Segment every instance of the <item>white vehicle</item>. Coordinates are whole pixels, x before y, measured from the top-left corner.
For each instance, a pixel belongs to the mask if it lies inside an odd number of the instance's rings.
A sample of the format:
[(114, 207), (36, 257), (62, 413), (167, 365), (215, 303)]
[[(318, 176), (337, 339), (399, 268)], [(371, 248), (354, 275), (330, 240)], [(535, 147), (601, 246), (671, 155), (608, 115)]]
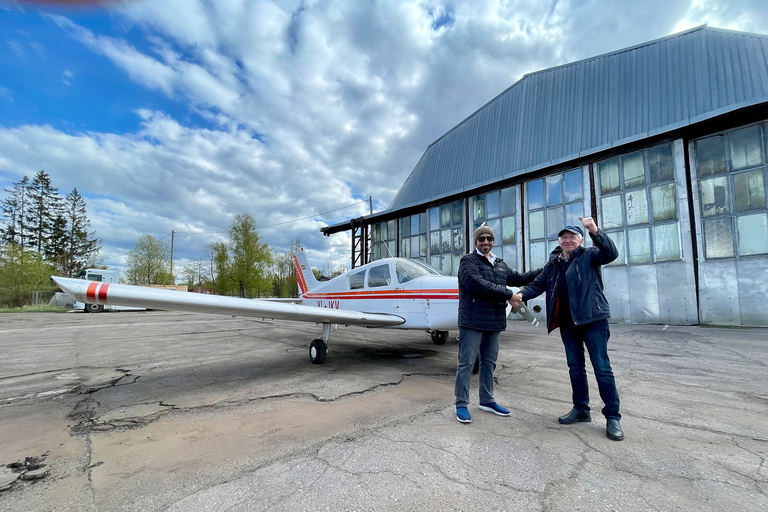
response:
[[(449, 276), (413, 259), (389, 258), (369, 263), (325, 282), (318, 282), (312, 273), (303, 250), (294, 255), (301, 298), (295, 303), (179, 292), (135, 286), (95, 282), (85, 283), (76, 279), (52, 277), (62, 290), (74, 299), (97, 305), (120, 305), (262, 318), (294, 320), (322, 324), (322, 337), (311, 341), (309, 352), (312, 364), (319, 364), (325, 362), (330, 334), (334, 325), (354, 325), (368, 327), (423, 330), (431, 334), (433, 343), (441, 345), (446, 342), (449, 330), (457, 330), (458, 300), (458, 282), (456, 277)], [(514, 309), (508, 305), (508, 313), (514, 311), (536, 326), (539, 322), (524, 305)]]
[[(78, 276), (79, 279), (95, 282), (119, 284), (119, 271), (116, 269), (84, 269)], [(106, 310), (122, 311), (133, 310), (143, 310), (146, 308), (141, 308), (101, 304), (96, 301), (90, 302), (82, 302), (75, 300), (73, 305), (75, 309), (90, 313), (95, 313), (102, 312)]]

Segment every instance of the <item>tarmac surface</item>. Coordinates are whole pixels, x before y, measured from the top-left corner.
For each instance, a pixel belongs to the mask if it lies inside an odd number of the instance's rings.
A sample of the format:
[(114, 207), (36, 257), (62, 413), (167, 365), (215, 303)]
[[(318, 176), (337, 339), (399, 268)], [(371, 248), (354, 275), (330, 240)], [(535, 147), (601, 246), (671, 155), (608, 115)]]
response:
[(556, 418), (570, 410), (570, 384), (559, 333), (515, 321), (502, 336), (495, 390), (496, 401), (512, 410), (512, 417), (500, 417), (477, 409), (477, 379), (472, 382), (469, 426), (455, 421), (453, 388), (458, 346), (453, 331), (447, 345), (437, 346), (422, 332), (344, 328), (332, 332), (327, 363), (310, 365), (307, 346), (322, 330), (312, 324), (157, 311), (90, 314), (0, 314), (0, 465), (42, 456), (50, 473), (39, 481), (20, 481), (0, 494), (0, 510), (69, 511), (371, 510), (668, 511), (768, 511), (768, 330), (647, 325), (613, 325), (609, 350), (621, 400), (624, 442), (607, 440), (600, 398), (590, 369), (593, 422), (559, 426)]

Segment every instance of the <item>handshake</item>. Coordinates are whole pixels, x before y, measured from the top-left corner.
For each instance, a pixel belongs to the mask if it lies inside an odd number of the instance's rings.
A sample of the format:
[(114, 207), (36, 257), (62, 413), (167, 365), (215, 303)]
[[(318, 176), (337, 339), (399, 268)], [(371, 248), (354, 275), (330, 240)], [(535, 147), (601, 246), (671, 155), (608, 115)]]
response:
[(514, 306), (512, 307), (517, 307), (523, 302), (522, 295), (521, 293), (515, 293), (509, 300), (510, 305)]

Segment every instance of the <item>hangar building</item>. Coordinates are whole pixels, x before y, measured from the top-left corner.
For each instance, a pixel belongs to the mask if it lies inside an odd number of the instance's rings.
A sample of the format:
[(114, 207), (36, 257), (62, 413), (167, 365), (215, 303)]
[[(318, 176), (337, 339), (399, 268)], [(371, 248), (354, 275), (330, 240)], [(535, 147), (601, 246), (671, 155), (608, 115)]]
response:
[[(322, 229), (326, 235), (352, 230), (352, 267), (388, 256), (415, 258), (456, 276), (459, 258), (470, 250), (472, 231), (484, 221), (494, 229), (497, 240), (493, 251), (518, 271), (541, 267), (557, 243), (557, 232), (565, 225), (578, 223), (578, 216), (592, 215), (617, 245), (621, 256), (602, 271), (614, 322), (768, 326), (768, 204), (768, 36), (701, 27), (622, 50), (528, 74), (429, 145), (387, 210)], [(543, 304), (542, 296), (529, 305)]]

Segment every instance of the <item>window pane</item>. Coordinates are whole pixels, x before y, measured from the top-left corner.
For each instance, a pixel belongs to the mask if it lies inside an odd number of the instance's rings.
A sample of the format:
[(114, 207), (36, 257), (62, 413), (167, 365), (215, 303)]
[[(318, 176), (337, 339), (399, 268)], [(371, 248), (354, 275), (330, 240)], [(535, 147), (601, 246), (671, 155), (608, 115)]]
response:
[(510, 268), (517, 268), (517, 252), (516, 245), (505, 245), (502, 252), (503, 256), (502, 257)]
[(486, 218), (494, 218), (499, 216), (499, 195), (498, 191), (486, 193)]
[(702, 209), (703, 216), (709, 216), (729, 213), (727, 189), (727, 177), (719, 177), (711, 179), (700, 181)]
[(387, 249), (387, 254), (383, 257), (395, 257), (396, 253), (397, 246), (395, 241), (393, 240), (386, 242), (386, 243), (384, 247)]
[(629, 259), (629, 263), (643, 263), (651, 261), (650, 240), (648, 228), (643, 228), (641, 229), (634, 229), (627, 232)]
[(648, 222), (648, 214), (647, 193), (647, 189), (637, 190), (638, 191), (627, 192), (625, 198), (625, 202), (627, 218), (627, 225), (633, 225)]
[(602, 224), (603, 229), (608, 229), (622, 227), (624, 227), (622, 197), (618, 195), (601, 198)]
[(737, 222), (739, 234), (739, 251), (741, 255), (761, 254), (768, 253), (768, 214), (763, 214), (749, 215), (738, 217)]
[(730, 133), (732, 167), (735, 169), (741, 169), (762, 164), (762, 155), (760, 139), (759, 126), (753, 126), (738, 130)]
[(544, 211), (539, 211), (530, 213), (529, 218), (529, 239), (537, 239), (544, 238)]
[(557, 237), (557, 233), (565, 226), (563, 216), (563, 206), (560, 207), (550, 208), (545, 211), (547, 212), (546, 219), (547, 223), (546, 228), (547, 237)]
[(451, 214), (450, 205), (441, 205), (440, 208), (440, 227), (446, 227), (450, 226), (451, 222)]
[(452, 233), (453, 241), (453, 251), (459, 251), (464, 252), (464, 247), (463, 237), (462, 233), (464, 231), (460, 228), (454, 228)]
[(440, 248), (439, 231), (432, 231), (430, 234), (430, 250), (433, 255), (441, 253)]
[(445, 229), (441, 231), (441, 244), (440, 253), (444, 253), (443, 254), (452, 252), (452, 237), (450, 229)]
[(364, 286), (365, 274), (365, 270), (349, 275), (349, 287), (351, 290), (363, 288)]
[(401, 240), (401, 246), (400, 257), (402, 257), (406, 258), (410, 257), (410, 239), (406, 238)]
[(482, 221), (486, 219), (486, 207), (485, 194), (474, 197), (472, 202), (473, 206), (473, 221)]
[(380, 236), (380, 240), (385, 241), (388, 237), (388, 233), (387, 232), (388, 222), (384, 222), (380, 224), (380, 232), (379, 230)]
[(734, 175), (734, 190), (735, 208), (736, 212), (740, 212), (765, 208), (766, 204), (765, 197), (765, 190), (763, 178), (763, 169)]
[(582, 173), (580, 168), (575, 170), (564, 173), (564, 193), (566, 202), (571, 202), (577, 200), (582, 199)]
[(696, 141), (696, 154), (697, 158), (699, 175), (704, 176), (722, 173), (726, 171), (724, 143), (724, 137), (720, 135)]
[(381, 259), (381, 256), (380, 243), (374, 243), (372, 249), (372, 260), (376, 260)]
[[(386, 240), (394, 240), (396, 237), (396, 220), (392, 219), (394, 220), (387, 221), (387, 235)], [(391, 249), (393, 249), (394, 251), (395, 245), (392, 245)]]
[(441, 256), (437, 255), (432, 255), (430, 259), (430, 266), (431, 266), (436, 269), (440, 270), (441, 264)]
[(419, 215), (417, 214), (410, 217), (410, 235), (415, 235), (419, 234)]
[(546, 262), (546, 251), (545, 242), (530, 243), (530, 259), (531, 269), (535, 269), (543, 267)]
[(423, 257), (427, 256), (427, 236), (424, 234), (420, 235), (419, 236), (419, 255)]
[(411, 226), (410, 217), (400, 219), (400, 234), (401, 238), (409, 237), (411, 233)]
[(543, 180), (538, 180), (527, 183), (528, 193), (528, 208), (533, 209), (542, 208), (544, 205), (544, 197)]
[(658, 183), (664, 181), (672, 181), (674, 177), (673, 143), (667, 143), (649, 149), (647, 153), (649, 162), (650, 180), (651, 183)]
[(500, 214), (503, 216), (510, 215), (514, 215), (516, 212), (516, 187), (510, 187), (505, 189), (501, 190), (501, 201)]
[(410, 239), (410, 253), (409, 257), (415, 257), (419, 256), (420, 252), (419, 241), (419, 236), (415, 236)]
[(453, 275), (457, 275), (460, 263), (460, 260), (463, 255), (464, 254), (453, 254), (452, 259), (452, 265)]
[(705, 221), (705, 238), (706, 258), (733, 257), (733, 238), (731, 218), (714, 220)]
[(427, 214), (425, 213), (420, 213), (419, 216), (419, 233), (424, 235), (427, 231)]
[(498, 240), (501, 234), (501, 228), (500, 219), (496, 218), (497, 219), (492, 219), (487, 222), (487, 226), (493, 230), (495, 238), (494, 243), (501, 244), (501, 240)]
[(550, 176), (546, 178), (546, 191), (547, 205), (563, 204), (562, 181), (560, 174), (555, 176)]
[(568, 204), (565, 207), (565, 225), (581, 225), (578, 216), (584, 216), (583, 206), (583, 202), (579, 201), (579, 202)]
[(643, 185), (645, 184), (645, 173), (643, 161), (643, 152), (639, 152), (622, 157), (624, 176), (624, 184), (625, 188), (631, 188)]
[(440, 209), (436, 207), (429, 210), (430, 228), (432, 230), (438, 229), (440, 226)]
[(676, 219), (675, 185), (672, 183), (651, 188), (651, 199), (653, 211), (653, 221), (660, 221)]
[(516, 236), (516, 216), (511, 216), (502, 218), (502, 243), (507, 244), (514, 244)]
[(451, 254), (446, 254), (448, 255), (444, 255), (441, 261), (441, 270), (447, 274), (452, 276), (452, 258)]
[(559, 246), (559, 242), (556, 238), (555, 240), (548, 240), (547, 243), (547, 258), (548, 258), (552, 251)]
[(454, 225), (462, 224), (463, 215), (462, 212), (462, 201), (455, 201), (451, 206), (451, 220)]
[(663, 261), (676, 260), (680, 259), (680, 247), (678, 223), (666, 224), (654, 227), (654, 239), (655, 257), (656, 261)]
[(620, 185), (618, 167), (618, 159), (611, 159), (611, 160), (600, 162), (599, 165), (601, 193), (604, 194), (620, 190)]
[(617, 259), (613, 262), (609, 263), (609, 265), (622, 265), (626, 263), (625, 255), (624, 238), (624, 231), (619, 231), (617, 232), (613, 232), (607, 233), (607, 236), (613, 241), (616, 246), (618, 251), (618, 255)]

